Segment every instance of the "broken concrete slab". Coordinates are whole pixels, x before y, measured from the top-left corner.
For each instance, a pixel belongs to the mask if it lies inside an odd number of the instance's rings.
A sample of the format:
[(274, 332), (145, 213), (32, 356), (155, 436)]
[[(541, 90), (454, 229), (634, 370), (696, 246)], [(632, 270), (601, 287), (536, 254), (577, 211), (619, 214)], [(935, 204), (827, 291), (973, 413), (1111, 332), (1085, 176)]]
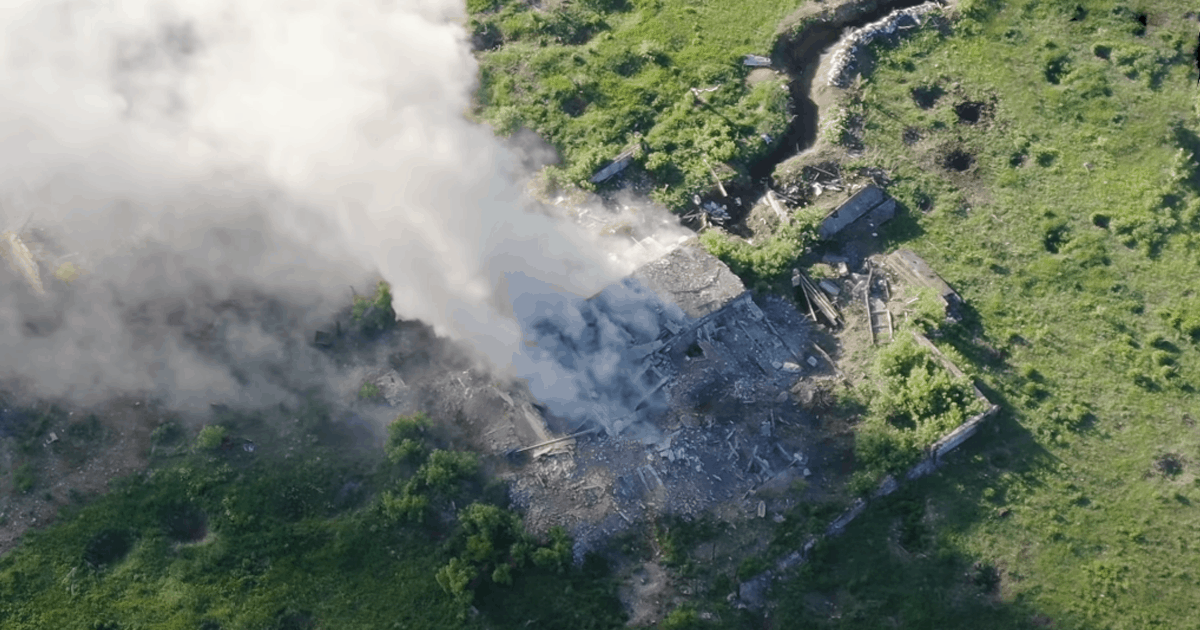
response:
[(874, 228), (895, 216), (896, 203), (880, 187), (869, 185), (854, 194), (824, 219), (818, 231), (820, 238), (829, 239), (866, 216)]
[(622, 171), (632, 162), (635, 152), (635, 148), (630, 148), (620, 154), (610, 163), (595, 173), (589, 181), (594, 184), (604, 182)]
[(633, 276), (659, 295), (678, 305), (689, 318), (700, 319), (724, 307), (744, 293), (746, 289), (740, 279), (721, 261), (704, 250), (697, 238), (688, 240), (662, 258), (651, 262), (638, 269)]
[(937, 293), (946, 311), (946, 317), (957, 321), (960, 317), (960, 310), (964, 303), (960, 295), (929, 266), (927, 262), (910, 249), (899, 249), (884, 258), (885, 264), (905, 282), (917, 286), (932, 289)]

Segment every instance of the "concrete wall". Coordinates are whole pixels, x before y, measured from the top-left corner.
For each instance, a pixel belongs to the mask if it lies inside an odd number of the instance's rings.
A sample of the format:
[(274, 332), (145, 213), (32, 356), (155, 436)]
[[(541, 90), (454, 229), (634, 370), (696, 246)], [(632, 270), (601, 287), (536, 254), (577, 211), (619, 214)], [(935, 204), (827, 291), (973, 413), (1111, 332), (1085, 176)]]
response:
[[(791, 552), (778, 561), (773, 570), (768, 570), (743, 582), (745, 589), (739, 589), (739, 593), (758, 594), (764, 591), (766, 584), (785, 571), (803, 564), (809, 559), (811, 551), (821, 538), (831, 538), (841, 535), (852, 521), (865, 511), (870, 501), (861, 498), (855, 500), (852, 506), (832, 521), (826, 529), (824, 535), (810, 538), (801, 549)], [(975, 393), (990, 406), (987, 410), (971, 418), (938, 440), (927, 449), (927, 456), (920, 462), (908, 470), (904, 476), (904, 482), (916, 480), (933, 472), (943, 463), (943, 458), (961, 445), (977, 432), (985, 421), (998, 413), (1000, 406), (989, 402), (976, 385)], [(931, 349), (940, 362), (956, 376), (963, 377), (963, 372), (946, 358), (926, 337), (913, 333), (921, 345)], [(888, 475), (871, 496), (871, 500), (876, 500), (894, 493), (904, 483)], [(738, 607), (756, 609), (766, 600), (761, 596), (751, 597), (741, 597), (735, 603)]]

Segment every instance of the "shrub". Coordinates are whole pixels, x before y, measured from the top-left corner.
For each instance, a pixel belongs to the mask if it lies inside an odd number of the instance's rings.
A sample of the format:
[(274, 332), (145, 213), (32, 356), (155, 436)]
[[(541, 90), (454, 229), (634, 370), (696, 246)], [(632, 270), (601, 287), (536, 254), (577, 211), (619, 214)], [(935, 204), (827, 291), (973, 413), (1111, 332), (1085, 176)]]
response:
[(375, 295), (369, 297), (355, 296), (351, 312), (351, 322), (360, 327), (364, 333), (378, 333), (393, 327), (396, 322), (396, 314), (392, 306), (392, 296), (389, 283), (381, 280), (377, 283)]
[(856, 459), (868, 470), (898, 473), (916, 463), (924, 449), (972, 415), (983, 410), (983, 402), (976, 398), (970, 379), (953, 377), (928, 349), (919, 346), (913, 338), (905, 335), (879, 351), (872, 366), (876, 391), (871, 399), (867, 418), (859, 428), (855, 446)]
[(468, 452), (456, 451), (434, 450), (418, 470), (413, 479), (419, 489), (427, 489), (433, 492), (448, 494), (452, 493), (459, 482), (474, 474), (478, 469), (478, 461), (474, 454)]
[(206, 425), (199, 433), (195, 442), (195, 449), (201, 451), (211, 451), (220, 447), (224, 441), (227, 435), (227, 429), (220, 425)]
[(775, 234), (755, 245), (735, 240), (718, 230), (708, 230), (701, 235), (700, 241), (705, 250), (729, 265), (732, 271), (750, 285), (773, 282), (784, 276), (795, 263), (796, 259), (816, 241), (816, 230), (821, 218), (816, 212), (801, 212), (792, 217), (792, 221), (780, 227)]
[(399, 416), (388, 426), (388, 437), (385, 446), (385, 452), (388, 458), (392, 463), (415, 462), (419, 460), (425, 451), (423, 436), (429, 420), (424, 413), (418, 413), (412, 416)]
[(167, 421), (155, 428), (151, 435), (152, 443), (159, 446), (165, 446), (174, 443), (183, 436), (183, 431), (176, 422)]
[(16, 491), (23, 494), (31, 491), (35, 484), (35, 477), (31, 462), (25, 462), (16, 468), (13, 474), (14, 487)]
[(365, 382), (360, 388), (358, 395), (359, 398), (365, 400), (376, 401), (382, 398), (382, 393), (379, 387), (375, 383), (369, 382)]

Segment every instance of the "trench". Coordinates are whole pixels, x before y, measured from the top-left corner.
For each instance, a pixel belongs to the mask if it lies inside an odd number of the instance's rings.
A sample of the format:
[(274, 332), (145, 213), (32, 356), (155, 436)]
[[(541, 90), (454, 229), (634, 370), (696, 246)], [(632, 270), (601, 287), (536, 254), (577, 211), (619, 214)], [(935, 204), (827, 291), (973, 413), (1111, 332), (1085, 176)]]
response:
[(824, 12), (828, 17), (817, 19), (796, 32), (782, 35), (776, 40), (771, 56), (776, 67), (781, 66), (788, 76), (794, 116), (782, 140), (773, 151), (749, 167), (749, 184), (732, 183), (725, 185), (729, 197), (722, 197), (715, 188), (702, 196), (703, 200), (723, 203), (738, 196), (745, 202), (740, 207), (727, 202), (732, 225), (742, 221), (748, 213), (754, 201), (762, 197), (771, 183), (771, 174), (780, 163), (811, 148), (816, 141), (819, 128), (819, 108), (812, 97), (813, 88), (822, 59), (841, 38), (847, 30), (858, 28), (885, 17), (891, 12), (918, 6), (927, 0), (869, 0), (861, 2), (852, 2), (828, 8)]

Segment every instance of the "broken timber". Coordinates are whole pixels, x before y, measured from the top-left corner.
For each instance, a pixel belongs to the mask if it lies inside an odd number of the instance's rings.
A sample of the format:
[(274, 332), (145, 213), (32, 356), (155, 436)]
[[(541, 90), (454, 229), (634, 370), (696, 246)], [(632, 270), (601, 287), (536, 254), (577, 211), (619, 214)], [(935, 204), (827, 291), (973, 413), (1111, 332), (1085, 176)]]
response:
[(597, 432), (601, 429), (593, 427), (593, 428), (581, 431), (565, 436), (541, 442), (540, 443), (514, 450), (511, 454), (519, 454), (534, 450), (543, 447), (571, 440), (581, 436)]
[(728, 194), (721, 180), (718, 176), (715, 170), (706, 158), (705, 163), (709, 170), (723, 197), (728, 197)]
[(788, 218), (788, 214), (782, 207), (776, 195), (772, 190), (768, 189), (766, 196), (769, 205), (779, 218), (781, 222), (787, 222)]
[(836, 308), (812, 283), (802, 272), (794, 269), (793, 282), (794, 286), (800, 286), (808, 302), (810, 314), (816, 323), (816, 318), (813, 312), (814, 304), (831, 326), (838, 327), (842, 324)]

